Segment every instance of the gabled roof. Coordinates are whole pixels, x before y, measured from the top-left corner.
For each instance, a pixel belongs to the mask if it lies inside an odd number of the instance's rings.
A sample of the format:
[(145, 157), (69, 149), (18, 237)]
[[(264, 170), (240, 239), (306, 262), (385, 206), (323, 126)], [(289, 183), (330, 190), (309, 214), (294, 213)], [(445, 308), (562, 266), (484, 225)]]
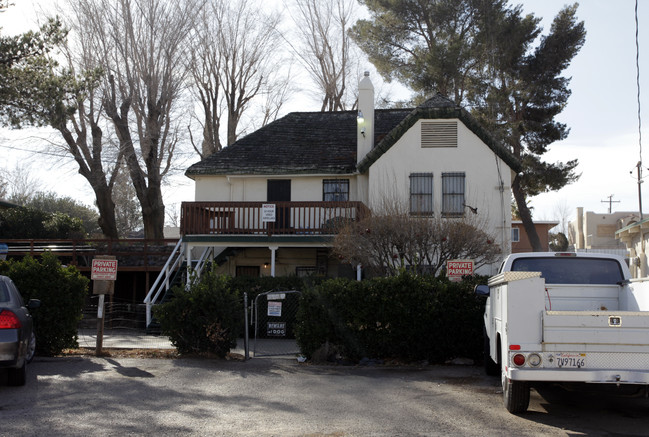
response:
[(375, 109), (374, 147), (357, 166), (357, 111), (325, 112), (293, 112), (240, 139), (233, 144), (189, 167), (185, 174), (190, 177), (202, 175), (256, 175), (321, 174), (351, 174), (357, 171), (366, 172), (377, 159), (398, 141), (400, 137), (420, 119), (441, 119), (458, 118), (514, 170), (519, 171), (520, 165), (514, 156), (488, 134), (470, 114), (439, 93), (415, 109)]
[[(239, 174), (348, 174), (356, 172), (357, 134), (357, 111), (342, 111), (340, 112), (293, 112), (240, 139), (233, 144), (189, 167), (185, 174), (190, 177), (200, 175)], [(404, 119), (411, 109), (375, 110), (375, 143), (387, 134)]]
[(358, 170), (362, 173), (367, 171), (372, 164), (388, 150), (420, 119), (458, 119), (477, 136), (498, 156), (511, 168), (517, 172), (521, 170), (521, 164), (511, 153), (480, 125), (478, 121), (465, 110), (444, 96), (439, 93), (413, 110), (387, 135), (364, 157), (358, 165)]

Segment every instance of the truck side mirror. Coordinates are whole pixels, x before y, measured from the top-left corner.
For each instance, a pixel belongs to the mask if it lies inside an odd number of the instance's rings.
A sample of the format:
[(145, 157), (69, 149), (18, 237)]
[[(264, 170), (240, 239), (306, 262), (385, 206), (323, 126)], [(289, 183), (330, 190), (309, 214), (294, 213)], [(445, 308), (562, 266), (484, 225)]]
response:
[(486, 297), (490, 296), (490, 289), (488, 285), (480, 284), (482, 285), (477, 285), (474, 287), (474, 291), (477, 295)]

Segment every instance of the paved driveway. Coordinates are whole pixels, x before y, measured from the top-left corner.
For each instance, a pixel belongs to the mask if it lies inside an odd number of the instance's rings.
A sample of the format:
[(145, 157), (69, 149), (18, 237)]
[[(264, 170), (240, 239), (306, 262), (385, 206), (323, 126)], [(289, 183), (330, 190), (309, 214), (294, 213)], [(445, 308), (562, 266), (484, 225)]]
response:
[(154, 435), (335, 436), (525, 435), (646, 435), (649, 429), (649, 407), (646, 400), (603, 400), (597, 397), (565, 397), (555, 392), (552, 405), (534, 392), (530, 413), (519, 417), (511, 415), (503, 409), (497, 379), (484, 376), (480, 367), (428, 366), (424, 368), (370, 368), (303, 365), (289, 359), (255, 359), (245, 362), (191, 359), (70, 358), (37, 358), (30, 366), (27, 386), (19, 388), (0, 385), (0, 435)]

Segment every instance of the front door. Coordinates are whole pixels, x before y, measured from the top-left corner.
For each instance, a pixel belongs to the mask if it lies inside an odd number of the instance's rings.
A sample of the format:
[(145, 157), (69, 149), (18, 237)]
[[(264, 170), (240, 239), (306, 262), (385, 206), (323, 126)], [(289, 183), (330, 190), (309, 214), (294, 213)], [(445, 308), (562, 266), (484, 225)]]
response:
[[(291, 201), (291, 180), (277, 179), (272, 179), (267, 181), (267, 200), (269, 203), (276, 202), (287, 202)], [(290, 225), (290, 221), (289, 208), (285, 206), (280, 208), (279, 205), (276, 209), (276, 216), (275, 229), (280, 230), (280, 232), (286, 232)]]

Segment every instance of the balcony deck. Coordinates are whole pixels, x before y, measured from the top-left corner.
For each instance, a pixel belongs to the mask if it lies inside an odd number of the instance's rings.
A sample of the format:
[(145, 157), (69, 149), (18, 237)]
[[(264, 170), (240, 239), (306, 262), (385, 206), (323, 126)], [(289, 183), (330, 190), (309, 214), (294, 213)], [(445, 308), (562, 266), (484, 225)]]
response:
[(320, 236), (335, 235), (343, 224), (364, 218), (370, 212), (362, 202), (297, 202), (183, 202), (181, 206), (181, 221), (180, 232), (182, 236), (199, 235), (232, 236), (310, 236)]

